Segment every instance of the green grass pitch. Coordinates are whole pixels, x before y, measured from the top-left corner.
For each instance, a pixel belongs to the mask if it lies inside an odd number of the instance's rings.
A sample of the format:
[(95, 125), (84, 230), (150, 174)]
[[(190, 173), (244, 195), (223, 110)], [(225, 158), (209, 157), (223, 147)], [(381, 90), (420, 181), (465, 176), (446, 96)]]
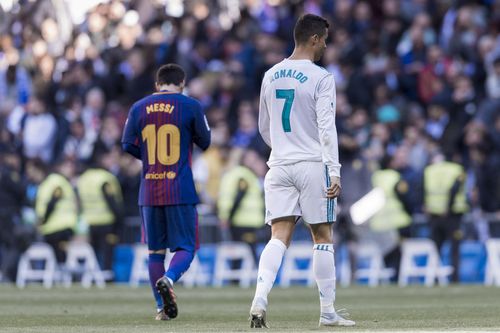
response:
[[(249, 332), (248, 312), (253, 290), (230, 287), (219, 289), (211, 288), (177, 289), (179, 312), (178, 319), (166, 322), (154, 321), (154, 306), (149, 288), (145, 286), (135, 289), (124, 286), (109, 286), (103, 290), (94, 288), (86, 290), (75, 286), (69, 289), (58, 287), (48, 291), (37, 285), (31, 285), (22, 291), (8, 285), (0, 285), (0, 332), (49, 332), (53, 333), (104, 332)], [(418, 286), (403, 288), (389, 286), (376, 288), (361, 287), (337, 288), (337, 308), (346, 308), (357, 323), (354, 328), (318, 328), (319, 305), (316, 288), (295, 287), (286, 289), (274, 288), (270, 296), (268, 319), (271, 327), (270, 332), (376, 331), (442, 331), (446, 330), (463, 331), (500, 331), (500, 288), (476, 286), (458, 286), (429, 288)]]

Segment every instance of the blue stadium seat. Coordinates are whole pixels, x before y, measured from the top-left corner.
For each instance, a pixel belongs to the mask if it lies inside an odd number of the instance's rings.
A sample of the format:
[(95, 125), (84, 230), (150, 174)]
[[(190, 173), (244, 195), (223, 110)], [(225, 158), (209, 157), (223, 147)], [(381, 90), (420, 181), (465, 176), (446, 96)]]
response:
[(128, 283), (130, 276), (133, 259), (133, 249), (131, 245), (125, 244), (123, 245), (119, 245), (114, 248), (114, 252), (113, 269), (115, 277), (115, 282), (119, 282)]
[(211, 285), (213, 281), (215, 263), (217, 246), (214, 244), (202, 244), (199, 249), (197, 253), (200, 263), (204, 271), (210, 274), (210, 281), (208, 281), (208, 285)]
[[(468, 240), (461, 243), (460, 250), (461, 268), (460, 266), (459, 279), (461, 283), (482, 283), (484, 279), (486, 260), (486, 250), (483, 243), (476, 241)], [(443, 263), (447, 265), (451, 264), (450, 250), (450, 246), (449, 242), (446, 242), (441, 249), (441, 255)]]

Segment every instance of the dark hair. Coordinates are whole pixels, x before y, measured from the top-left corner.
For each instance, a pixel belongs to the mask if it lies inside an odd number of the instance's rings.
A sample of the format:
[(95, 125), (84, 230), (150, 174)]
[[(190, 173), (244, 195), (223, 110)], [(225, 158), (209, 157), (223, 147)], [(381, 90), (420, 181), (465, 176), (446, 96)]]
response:
[(180, 85), (186, 76), (185, 72), (182, 67), (173, 63), (169, 63), (171, 64), (166, 64), (161, 66), (158, 70), (156, 74), (156, 81), (159, 85), (168, 84)]
[(27, 161), (27, 163), (31, 164), (32, 166), (38, 170), (42, 171), (45, 174), (49, 173), (48, 172), (48, 167), (46, 163), (44, 161), (37, 157), (38, 158), (34, 158)]
[(316, 15), (310, 14), (306, 14), (301, 16), (296, 23), (294, 30), (294, 37), (296, 44), (301, 44), (307, 42), (310, 37), (316, 35), (323, 37), (325, 30), (325, 28), (329, 28), (329, 24), (327, 20), (322, 17)]

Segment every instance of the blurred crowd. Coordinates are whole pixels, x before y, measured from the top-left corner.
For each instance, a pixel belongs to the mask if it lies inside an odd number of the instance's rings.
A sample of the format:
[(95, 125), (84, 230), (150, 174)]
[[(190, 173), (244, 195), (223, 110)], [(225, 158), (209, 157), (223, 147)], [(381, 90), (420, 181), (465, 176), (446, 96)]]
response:
[[(26, 223), (40, 223), (44, 218), (37, 207), (37, 189), (51, 173), (62, 174), (76, 190), (78, 179), (89, 168), (106, 169), (118, 181), (121, 189), (120, 208), (113, 207), (114, 225), (138, 215), (137, 196), (141, 164), (120, 150), (121, 133), (130, 105), (154, 90), (154, 71), (163, 63), (179, 63), (187, 73), (186, 93), (202, 103), (212, 130), (212, 146), (207, 152), (194, 155), (193, 168), (202, 203), (200, 210), (206, 216), (216, 216), (224, 239), (242, 240), (253, 244), (266, 235), (262, 230), (264, 215), (262, 186), (269, 150), (258, 134), (257, 122), (260, 81), (265, 71), (289, 55), (293, 47), (293, 27), (298, 16), (306, 12), (325, 16), (331, 23), (327, 49), (319, 64), (335, 75), (337, 89), (337, 121), (343, 182), (338, 229), (342, 240), (355, 241), (366, 232), (351, 225), (348, 208), (372, 188), (372, 173), (381, 169), (396, 170), (405, 182), (401, 184), (405, 212), (411, 216), (426, 213), (423, 175), (427, 166), (439, 156), (462, 166), (466, 176), (463, 185), (469, 209), (459, 213), (474, 213), (477, 221), (483, 221), (482, 214), (500, 212), (500, 0), (392, 0), (370, 1), (338, 0), (247, 0), (233, 1), (203, 0), (181, 1), (119, 0), (103, 1), (83, 10), (81, 17), (70, 11), (70, 0), (19, 0), (7, 9), (0, 4), (0, 142), (1, 158), (0, 219), (2, 224), (0, 242), (7, 246)], [(76, 234), (87, 234), (80, 200), (76, 200)], [(484, 239), (488, 234), (488, 224), (485, 229), (478, 226), (465, 230), (465, 237)], [(411, 228), (407, 235), (416, 237), (417, 229)]]

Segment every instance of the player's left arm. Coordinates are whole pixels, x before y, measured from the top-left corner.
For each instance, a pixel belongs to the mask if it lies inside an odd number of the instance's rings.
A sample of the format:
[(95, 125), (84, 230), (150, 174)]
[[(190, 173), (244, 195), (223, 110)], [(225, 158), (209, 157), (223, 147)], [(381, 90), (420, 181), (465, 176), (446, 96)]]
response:
[(316, 105), (317, 121), (319, 132), (319, 136), (322, 153), (322, 159), (328, 168), (330, 177), (340, 177), (340, 171), (341, 165), (339, 162), (338, 143), (337, 132), (335, 122), (336, 100), (335, 84), (333, 76), (334, 75), (328, 74), (318, 83), (318, 88), (316, 94)]
[(141, 160), (141, 155), (139, 143), (140, 141), (137, 126), (137, 122), (135, 116), (136, 112), (135, 111), (135, 103), (131, 108), (125, 125), (123, 134), (121, 142), (122, 144), (122, 149), (136, 158)]
[(206, 150), (209, 146), (211, 142), (211, 133), (209, 125), (206, 117), (204, 113), (200, 104), (197, 101), (194, 105), (194, 109), (193, 140), (195, 144), (203, 150)]
[(335, 122), (336, 99), (335, 84), (333, 75), (328, 74), (319, 81), (316, 93), (316, 107), (317, 121), (319, 133), (319, 137), (322, 153), (322, 159), (327, 167), (331, 185), (327, 190), (327, 197), (334, 198), (340, 195), (341, 188), (340, 175), (340, 170), (341, 166), (339, 162), (338, 143), (337, 132)]

